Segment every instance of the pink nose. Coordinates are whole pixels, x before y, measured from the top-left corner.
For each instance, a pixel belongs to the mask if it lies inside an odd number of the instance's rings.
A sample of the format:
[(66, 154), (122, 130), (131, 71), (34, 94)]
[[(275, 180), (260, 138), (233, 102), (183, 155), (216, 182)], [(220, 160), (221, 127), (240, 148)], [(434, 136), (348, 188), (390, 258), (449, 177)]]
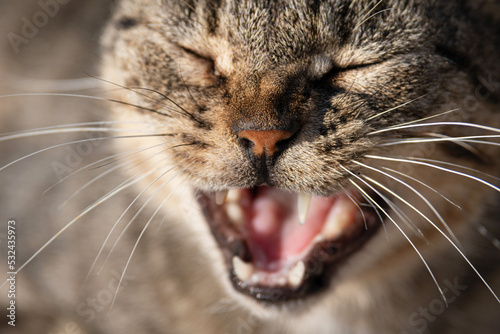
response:
[(294, 134), (290, 131), (278, 130), (243, 130), (237, 134), (238, 137), (246, 139), (253, 143), (252, 151), (255, 156), (260, 156), (264, 154), (271, 156), (278, 150), (276, 146), (278, 142), (288, 139)]

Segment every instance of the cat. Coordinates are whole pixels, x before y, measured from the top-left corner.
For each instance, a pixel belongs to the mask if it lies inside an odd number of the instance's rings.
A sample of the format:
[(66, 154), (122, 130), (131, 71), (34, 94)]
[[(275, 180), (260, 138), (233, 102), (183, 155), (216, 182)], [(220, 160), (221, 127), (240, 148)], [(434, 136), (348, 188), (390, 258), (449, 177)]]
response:
[[(500, 327), (499, 165), (500, 100), (499, 3), (495, 1), (343, 1), (237, 1), (129, 0), (80, 2), (45, 0), (5, 5), (12, 13), (2, 19), (4, 76), (1, 117), (2, 245), (15, 246), (15, 274), (3, 287), (1, 303), (8, 316), (0, 325), (2, 333), (398, 333), (496, 333)], [(27, 80), (36, 77), (55, 80)]]

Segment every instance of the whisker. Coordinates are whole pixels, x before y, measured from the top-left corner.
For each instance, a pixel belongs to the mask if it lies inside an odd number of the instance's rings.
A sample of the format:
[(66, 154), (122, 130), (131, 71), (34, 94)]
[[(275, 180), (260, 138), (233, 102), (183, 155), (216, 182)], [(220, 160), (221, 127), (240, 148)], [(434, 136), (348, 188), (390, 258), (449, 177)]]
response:
[(411, 208), (421, 216), (435, 228), (458, 252), (461, 255), (471, 268), (481, 280), (491, 293), (498, 303), (500, 303), (500, 300), (493, 290), (490, 286), (478, 271), (469, 260), (467, 257), (453, 241), (431, 220), (417, 209), (411, 204), (400, 196), (383, 185), (369, 177), (363, 176), (367, 179), (378, 186), (394, 196)]
[(191, 99), (196, 105), (199, 109), (202, 109), (200, 105), (198, 104), (196, 100), (191, 93), (191, 92), (183, 77), (181, 68), (180, 63), (178, 67), (178, 72), (182, 83)]
[(410, 101), (404, 103), (397, 106), (384, 111), (370, 117), (366, 119), (366, 121), (370, 121), (385, 114), (389, 113), (398, 109), (414, 102), (428, 95), (429, 94), (425, 94), (421, 96)]
[[(93, 271), (107, 243), (118, 224), (128, 211), (133, 205), (142, 195), (145, 192), (155, 183), (162, 177), (172, 170), (172, 167), (158, 177), (139, 193), (135, 198), (120, 216), (117, 220), (112, 226), (98, 252), (85, 278), (84, 283), (85, 284)], [(142, 173), (147, 170), (151, 168), (147, 168), (135, 175), (138, 175)], [(98, 274), (103, 269), (104, 265), (99, 269)], [(111, 254), (108, 254), (105, 264), (107, 260)], [(155, 171), (158, 170), (158, 167), (153, 170)]]
[(423, 158), (413, 157), (411, 157), (412, 160), (421, 161), (440, 164), (457, 168), (477, 173), (495, 180), (500, 181), (500, 178), (494, 176), (476, 169), (465, 166), (452, 163), (445, 161), (436, 160)]
[(361, 19), (362, 23), (358, 24), (353, 30), (355, 30), (366, 21), (366, 20), (373, 12), (383, 1), (384, 0), (380, 0), (365, 14), (361, 17)]
[(379, 11), (373, 14), (364, 20), (365, 21), (360, 22), (358, 26), (353, 29), (358, 29), (358, 28), (369, 20), (377, 15), (378, 15), (384, 12), (391, 11), (392, 11), (392, 8), (388, 8)]
[(21, 76), (2, 74), (3, 78), (9, 83), (9, 87), (24, 91), (34, 92), (39, 91), (41, 86), (46, 91), (60, 92), (69, 91), (76, 91), (93, 89), (100, 88), (95, 79), (89, 78), (63, 79), (52, 79), (46, 80), (27, 78)]
[(454, 206), (461, 210), (463, 209), (457, 204), (439, 192), (435, 189), (423, 182), (415, 178), (403, 173), (393, 169), (386, 167), (381, 167), (384, 169), (410, 179), (418, 183), (434, 192), (440, 196)]
[(165, 107), (169, 110), (182, 114), (189, 117), (191, 119), (195, 121), (199, 121), (198, 120), (195, 116), (170, 98), (164, 94), (156, 90), (148, 88), (142, 87), (131, 87), (132, 90), (136, 89), (148, 91), (155, 93), (159, 95), (166, 100), (170, 102), (180, 109), (180, 111), (167, 106), (160, 102), (156, 100), (154, 101), (156, 101)]
[(477, 141), (472, 139), (500, 138), (500, 135), (482, 135), (480, 136), (474, 136), (452, 137), (426, 138), (425, 137), (419, 138), (408, 138), (404, 139), (392, 140), (386, 143), (379, 144), (379, 146), (389, 146), (401, 144), (421, 143), (434, 142), (470, 142), (484, 144), (489, 144), (498, 146), (500, 143), (491, 142), (485, 141)]
[[(142, 230), (139, 235), (128, 259), (125, 266), (116, 289), (113, 299), (111, 303), (110, 308), (106, 317), (107, 318), (111, 312), (115, 303), (120, 287), (123, 281), (123, 279), (130, 264), (132, 258), (139, 243), (150, 224), (159, 211), (170, 198), (174, 191), (171, 191), (169, 195), (166, 197), (153, 214), (146, 224)], [(169, 182), (168, 180), (167, 183)]]
[[(181, 173), (178, 173), (168, 180), (158, 189), (154, 193), (150, 195), (140, 208), (130, 220), (120, 234), (110, 250), (103, 263), (101, 267), (97, 273), (99, 274), (102, 270), (108, 261), (118, 243), (128, 229), (138, 216), (144, 209), (147, 205), (161, 189), (162, 187), (166, 185)], [(172, 167), (172, 168), (168, 170), (157, 178), (153, 183), (157, 181), (161, 177), (169, 172), (176, 167)], [(132, 203), (133, 204), (137, 200), (138, 196)], [(120, 218), (125, 214), (125, 211)], [(127, 211), (131, 205), (126, 209)], [(188, 168), (192, 163), (187, 166)], [(151, 186), (149, 184), (148, 188)], [(140, 193), (142, 194), (144, 192), (144, 191)], [(118, 221), (115, 223), (118, 223), (119, 219)], [(115, 228), (113, 225), (113, 229)]]
[[(339, 101), (337, 101), (333, 107), (333, 110), (336, 110), (338, 106), (342, 103), (351, 91), (356, 81), (355, 82), (356, 77), (352, 82), (348, 90), (345, 91), (342, 95)], [(352, 58), (351, 56), (350, 58)]]
[(108, 102), (114, 102), (116, 103), (134, 107), (143, 110), (159, 114), (163, 116), (170, 117), (170, 115), (161, 112), (157, 110), (137, 105), (128, 102), (112, 99), (86, 95), (76, 94), (52, 93), (27, 93), (23, 94), (14, 94), (4, 95), (0, 96), (0, 98), (16, 97), (39, 96), (48, 97), (50, 96), (65, 97), (83, 98)]
[[(24, 268), (54, 241), (77, 221), (98, 206), (122, 191), (145, 178), (150, 174), (154, 172), (154, 171), (124, 185), (116, 188), (99, 199), (85, 209), (76, 217), (68, 223), (62, 228), (40, 248), (25, 262), (17, 269), (16, 274), (20, 272)], [(8, 281), (6, 280), (0, 287), (1, 289)]]
[[(450, 235), (454, 242), (458, 245), (463, 249), (463, 247), (454, 233), (446, 222), (435, 208), (425, 196), (407, 183), (394, 176), (371, 166), (369, 166), (357, 161), (352, 161), (355, 163), (363, 167), (374, 171), (392, 179), (409, 189), (419, 197), (431, 210), (436, 216), (441, 223), (445, 228)], [(429, 219), (426, 217), (427, 221)]]
[(401, 209), (391, 200), (386, 196), (384, 196), (380, 194), (378, 194), (390, 207), (391, 209), (399, 218), (406, 226), (408, 229), (412, 230), (413, 234), (418, 235), (425, 243), (429, 244), (429, 242), (420, 228), (418, 228), (414, 222), (404, 213), (402, 209)]
[(455, 108), (457, 109), (454, 109), (443, 112), (433, 115), (410, 121), (395, 125), (392, 125), (386, 128), (391, 128), (399, 126), (403, 126), (413, 124), (418, 123), (432, 119), (447, 115), (451, 113), (456, 112), (460, 110), (460, 108)]
[[(430, 267), (416, 246), (402, 229), (384, 209), (373, 199), (366, 193), (366, 191), (351, 179), (349, 181), (361, 192), (376, 206), (380, 209), (383, 214), (389, 219), (411, 245), (423, 263), (430, 275), (439, 291), (442, 298), (446, 305), (448, 305), (447, 299)], [(341, 167), (347, 172), (359, 180), (364, 183), (376, 193), (380, 196), (380, 192), (375, 189), (365, 181), (359, 177), (342, 166)]]
[[(141, 159), (141, 157), (136, 158), (129, 162), (129, 161), (125, 162), (113, 167), (93, 178), (82, 186), (66, 199), (62, 204), (58, 206), (57, 210), (60, 210), (75, 197), (85, 189), (96, 182), (100, 179), (118, 169), (123, 167), (124, 166), (129, 164), (134, 161)], [(168, 148), (156, 153), (152, 156), (131, 167), (132, 168), (138, 167), (140, 165), (144, 163), (149, 159), (168, 150)]]
[(500, 250), (500, 240), (497, 238), (490, 232), (486, 229), (486, 227), (480, 224), (476, 223), (477, 224), (474, 224), (479, 233), (485, 237), (491, 242), (493, 246)]
[(368, 135), (372, 135), (377, 134), (404, 129), (415, 128), (433, 126), (441, 126), (445, 125), (460, 126), (475, 128), (493, 132), (500, 133), (500, 129), (483, 125), (471, 123), (461, 122), (434, 122), (432, 123), (417, 124), (405, 125), (400, 125), (378, 130), (368, 133)]
[(96, 122), (73, 123), (69, 124), (62, 124), (54, 126), (44, 127), (18, 131), (13, 132), (1, 133), (0, 136), (2, 137), (4, 136), (17, 134), (48, 130), (55, 129), (74, 127), (95, 126), (107, 125), (120, 124), (155, 124), (152, 122), (132, 122), (110, 121), (98, 121)]
[[(121, 88), (135, 93), (146, 98), (155, 102), (156, 104), (161, 106), (172, 112), (175, 112), (187, 116), (191, 119), (195, 121), (199, 121), (194, 115), (183, 108), (178, 104), (170, 98), (163, 94), (155, 90), (149, 88), (139, 87), (127, 87), (110, 81), (102, 78), (94, 77), (95, 79), (100, 80), (104, 82)], [(135, 91), (137, 90), (142, 90), (149, 91), (155, 93), (159, 95), (176, 106), (180, 111), (166, 105), (160, 101), (155, 99), (151, 96)]]
[(83, 98), (96, 100), (103, 101), (109, 101), (107, 100), (109, 99), (100, 97), (87, 95), (78, 94), (58, 93), (21, 93), (17, 94), (0, 95), (0, 98), (21, 97), (31, 97), (35, 96), (48, 97), (54, 96), (61, 97), (68, 97)]
[[(387, 230), (384, 219), (382, 217), (379, 211), (379, 209), (375, 206), (373, 204), (370, 199), (366, 197), (363, 193), (359, 194), (362, 196), (367, 203), (363, 206), (370, 207), (374, 210), (377, 215), (379, 220), (381, 223), (384, 230), (384, 235), (385, 233), (386, 240), (389, 240)], [(361, 204), (362, 206), (364, 205), (362, 204)]]
[(365, 230), (369, 229), (367, 223), (366, 218), (363, 211), (360, 206), (357, 202), (347, 190), (341, 184), (340, 186), (344, 192), (355, 205), (359, 210), (360, 214), (361, 213), (364, 224)]
[(43, 196), (52, 189), (64, 181), (82, 171), (89, 169), (93, 166), (103, 162), (123, 155), (124, 156), (120, 158), (111, 162), (110, 164), (134, 155), (156, 147), (166, 144), (170, 142), (163, 142), (165, 143), (158, 144), (137, 150), (132, 150), (115, 154), (86, 165), (86, 166), (80, 168), (61, 179), (45, 190), (40, 196)]
[(1, 167), (0, 168), (0, 172), (9, 167), (19, 162), (28, 158), (47, 151), (57, 148), (69, 145), (81, 143), (86, 142), (102, 140), (113, 139), (126, 139), (146, 137), (161, 137), (166, 136), (163, 134), (153, 134), (149, 135), (141, 135), (121, 136), (107, 137), (91, 138), (80, 140), (63, 143), (55, 145), (33, 152), (15, 160)]
[(0, 135), (0, 142), (15, 139), (51, 134), (73, 133), (102, 132), (131, 132), (148, 133), (152, 132), (148, 130), (128, 129), (109, 128), (95, 127), (96, 128), (88, 127), (84, 127), (80, 128), (71, 128), (52, 130), (34, 131), (27, 133), (18, 134), (6, 136)]
[(367, 155), (364, 157), (372, 159), (400, 162), (405, 162), (413, 164), (421, 165), (444, 171), (465, 177), (479, 182), (495, 190), (500, 192), (500, 188), (499, 188), (488, 182), (480, 178), (464, 173), (454, 170), (442, 167), (427, 163), (419, 161), (408, 159), (395, 158), (379, 156), (371, 155)]
[(373, 99), (389, 84), (394, 80), (389, 80), (386, 82), (378, 89), (367, 99), (362, 102), (361, 104), (354, 108), (354, 110), (350, 113), (353, 114), (356, 112), (357, 112), (356, 117), (359, 117), (360, 115), (360, 111), (361, 107)]

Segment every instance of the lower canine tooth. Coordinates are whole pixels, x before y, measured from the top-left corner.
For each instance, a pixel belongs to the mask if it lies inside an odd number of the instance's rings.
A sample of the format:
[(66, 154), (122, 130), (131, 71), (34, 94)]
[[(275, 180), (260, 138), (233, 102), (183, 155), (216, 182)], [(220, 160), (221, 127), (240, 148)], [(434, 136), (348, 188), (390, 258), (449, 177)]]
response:
[(325, 225), (321, 234), (326, 238), (334, 238), (340, 235), (348, 228), (351, 223), (353, 219), (353, 212), (358, 209), (353, 202), (349, 199), (339, 199), (339, 202), (335, 205), (334, 209), (330, 212), (327, 218)]
[(241, 281), (245, 281), (249, 279), (252, 275), (254, 271), (253, 265), (250, 263), (245, 263), (243, 260), (236, 256), (234, 256), (232, 260), (233, 268), (236, 275)]
[(236, 188), (233, 188), (228, 191), (228, 193), (226, 199), (227, 202), (237, 202), (241, 200), (242, 195), (240, 190)]
[(215, 193), (215, 201), (217, 205), (222, 205), (224, 203), (227, 196), (228, 192), (227, 190), (223, 191), (219, 191)]
[(306, 219), (309, 209), (310, 203), (312, 196), (313, 195), (307, 194), (298, 194), (298, 210), (299, 222), (301, 225), (305, 224)]
[(288, 283), (293, 287), (298, 287), (302, 282), (304, 278), (305, 274), (305, 265), (303, 261), (300, 261), (292, 267), (288, 273)]

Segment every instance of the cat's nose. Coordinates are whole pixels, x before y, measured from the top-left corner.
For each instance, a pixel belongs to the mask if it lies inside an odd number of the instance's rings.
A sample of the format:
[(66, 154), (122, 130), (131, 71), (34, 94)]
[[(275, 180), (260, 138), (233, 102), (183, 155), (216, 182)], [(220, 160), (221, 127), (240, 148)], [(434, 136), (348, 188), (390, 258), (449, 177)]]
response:
[(243, 142), (243, 144), (252, 150), (253, 154), (257, 157), (263, 156), (264, 154), (268, 156), (273, 156), (278, 150), (280, 142), (284, 144), (293, 136), (293, 132), (284, 130), (247, 130), (249, 129), (240, 131), (237, 135)]

